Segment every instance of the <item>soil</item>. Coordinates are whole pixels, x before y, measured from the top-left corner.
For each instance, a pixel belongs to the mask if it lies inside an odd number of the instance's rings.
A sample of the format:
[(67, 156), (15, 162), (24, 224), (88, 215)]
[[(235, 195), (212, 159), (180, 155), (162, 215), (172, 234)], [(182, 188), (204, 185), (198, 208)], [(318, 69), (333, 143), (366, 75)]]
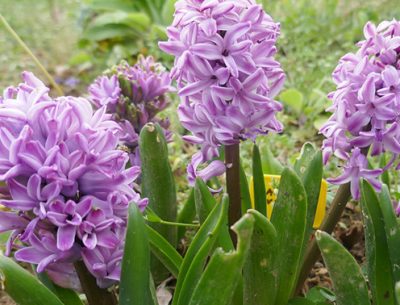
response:
[(7, 294), (2, 291), (0, 291), (0, 305), (16, 305), (16, 304)]

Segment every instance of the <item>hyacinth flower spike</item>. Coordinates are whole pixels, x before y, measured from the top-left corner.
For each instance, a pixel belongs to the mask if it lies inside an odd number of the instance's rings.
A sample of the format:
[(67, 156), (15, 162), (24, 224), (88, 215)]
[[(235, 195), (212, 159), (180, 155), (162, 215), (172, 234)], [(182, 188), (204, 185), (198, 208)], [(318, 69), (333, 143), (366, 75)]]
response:
[[(201, 145), (201, 151), (193, 156), (192, 161), (187, 170), (190, 184), (194, 183), (196, 176), (206, 181), (227, 171), (228, 191), (231, 200), (230, 223), (233, 224), (240, 216), (239, 155), (239, 143), (247, 139), (255, 140), (258, 135), (282, 131), (282, 125), (276, 118), (276, 113), (282, 110), (282, 106), (273, 99), (282, 88), (285, 77), (279, 63), (275, 59), (276, 49), (275, 44), (280, 32), (280, 26), (271, 19), (255, 1), (203, 1), (181, 0), (176, 3), (174, 21), (167, 31), (169, 37), (168, 41), (158, 43), (161, 49), (175, 57), (175, 63), (171, 76), (177, 80), (181, 102), (178, 108), (178, 114), (182, 125), (193, 134), (184, 137), (189, 143)], [(225, 164), (219, 160), (220, 149), (225, 146)]]

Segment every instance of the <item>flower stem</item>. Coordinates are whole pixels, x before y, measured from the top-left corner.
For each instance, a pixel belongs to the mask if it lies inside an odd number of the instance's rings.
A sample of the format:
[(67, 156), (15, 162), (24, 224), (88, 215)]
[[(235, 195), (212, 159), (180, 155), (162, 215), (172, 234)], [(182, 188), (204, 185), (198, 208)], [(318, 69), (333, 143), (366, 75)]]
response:
[(149, 220), (149, 219), (145, 217), (145, 220), (152, 223), (157, 223), (165, 225), (175, 226), (180, 227), (185, 227), (198, 228), (201, 226), (198, 224), (183, 223), (175, 222), (171, 222), (163, 220)]
[[(232, 226), (236, 221), (240, 219), (241, 215), (241, 203), (240, 180), (240, 147), (238, 143), (233, 145), (225, 146), (225, 160), (227, 169), (226, 174), (227, 191), (229, 196), (229, 226)], [(235, 244), (236, 242), (236, 235), (231, 232), (231, 236)]]
[(57, 92), (57, 94), (61, 96), (64, 95), (63, 91), (43, 65), (41, 64), (39, 60), (33, 53), (25, 43), (14, 30), (4, 17), (0, 14), (0, 20), (6, 29), (11, 35), (18, 43), (27, 53), (46, 77), (50, 83)]
[(114, 305), (118, 304), (118, 302), (115, 295), (111, 292), (106, 289), (102, 289), (98, 287), (96, 283), (96, 279), (91, 275), (82, 261), (77, 261), (74, 265), (79, 278), (81, 283), (82, 288), (87, 298), (89, 305)]
[[(319, 230), (326, 232), (329, 234), (332, 233), (336, 225), (340, 219), (348, 201), (350, 200), (351, 196), (350, 187), (350, 183), (348, 183), (340, 186), (330, 206), (330, 209)], [(313, 235), (304, 257), (303, 265), (300, 271), (299, 277), (296, 290), (296, 294), (300, 294), (303, 287), (304, 283), (311, 271), (315, 263), (320, 256), (320, 251), (317, 245), (316, 240), (314, 235)]]

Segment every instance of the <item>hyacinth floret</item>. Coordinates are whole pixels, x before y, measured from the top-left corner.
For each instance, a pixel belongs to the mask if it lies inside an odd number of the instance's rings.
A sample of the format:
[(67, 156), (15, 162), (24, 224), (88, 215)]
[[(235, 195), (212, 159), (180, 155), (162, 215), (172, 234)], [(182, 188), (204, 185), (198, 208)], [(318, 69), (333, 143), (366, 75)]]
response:
[(12, 231), (7, 246), (7, 253), (16, 248), (15, 258), (20, 261), (36, 264), (38, 272), (46, 271), (58, 285), (76, 288), (78, 282), (72, 265), (79, 260), (83, 260), (87, 268), (96, 278), (100, 287), (107, 287), (119, 279), (129, 203), (136, 204), (143, 210), (148, 202), (133, 190), (132, 184), (140, 173), (140, 167), (125, 168), (129, 159), (127, 152), (117, 149), (121, 134), (121, 129), (106, 112), (105, 105), (94, 112), (90, 102), (83, 98), (66, 96), (55, 98), (49, 96), (49, 89), (31, 73), (26, 72), (22, 74), (24, 82), (18, 86), (6, 89), (0, 103), (0, 181), (4, 181), (7, 187), (0, 197), (0, 204), (9, 210), (0, 212), (0, 232)]
[(175, 89), (171, 85), (171, 79), (169, 74), (161, 64), (155, 61), (153, 57), (147, 57), (139, 56), (137, 63), (133, 66), (123, 62), (95, 80), (88, 88), (89, 96), (89, 100), (98, 108), (106, 106), (107, 111), (119, 125), (122, 131), (121, 142), (130, 152), (131, 164), (140, 166), (140, 160), (138, 148), (138, 142), (140, 131), (145, 124), (149, 122), (154, 122), (159, 123), (164, 130), (167, 140), (171, 140), (172, 134), (168, 131), (169, 123), (167, 119), (162, 120), (156, 117), (157, 114), (169, 106), (170, 102), (167, 94)]
[(201, 145), (202, 151), (193, 156), (192, 163), (188, 168), (189, 180), (193, 181), (193, 175), (211, 177), (224, 173), (222, 161), (213, 162), (206, 174), (196, 167), (219, 156), (219, 148), (223, 145), (233, 145), (247, 139), (255, 140), (257, 135), (281, 131), (283, 127), (276, 117), (276, 113), (282, 110), (282, 105), (273, 99), (282, 88), (285, 78), (284, 72), (275, 57), (277, 50), (275, 45), (280, 32), (280, 25), (274, 22), (270, 16), (263, 11), (262, 6), (251, 0), (181, 0), (176, 3), (176, 8), (173, 24), (168, 29), (169, 41), (159, 43), (160, 48), (175, 57), (175, 64), (171, 74), (177, 81), (181, 102), (178, 109), (180, 121), (192, 134), (184, 137), (190, 143)]
[[(329, 96), (334, 104), (327, 110), (333, 113), (327, 123), (319, 130), (326, 138), (323, 144), (324, 161), (327, 162), (331, 155), (335, 155), (345, 163), (343, 175), (330, 181), (333, 183), (340, 184), (351, 181), (351, 192), (354, 199), (360, 198), (359, 181), (362, 177), (370, 182), (376, 190), (380, 190), (381, 184), (376, 178), (393, 164), (400, 152), (400, 22), (393, 20), (383, 22), (376, 26), (370, 22), (365, 25), (364, 30), (365, 39), (357, 44), (357, 52), (347, 54), (341, 58), (338, 65), (333, 74), (333, 79), (337, 87)], [(369, 170), (366, 156), (368, 151), (370, 157), (377, 158), (385, 153), (391, 154), (391, 159), (381, 169)]]

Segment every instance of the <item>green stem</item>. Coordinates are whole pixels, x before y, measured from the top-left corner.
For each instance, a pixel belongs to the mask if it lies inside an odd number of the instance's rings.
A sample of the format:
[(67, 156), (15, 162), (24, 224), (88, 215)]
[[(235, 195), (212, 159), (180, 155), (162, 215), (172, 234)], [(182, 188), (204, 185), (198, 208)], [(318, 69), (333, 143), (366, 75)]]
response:
[[(350, 187), (350, 183), (348, 183), (340, 186), (330, 206), (330, 209), (319, 230), (326, 232), (330, 235), (340, 219), (348, 201), (350, 200), (351, 196)], [(320, 253), (314, 234), (305, 255), (303, 263), (302, 268), (299, 275), (298, 284), (296, 290), (296, 294), (300, 294), (303, 287), (304, 283), (308, 276), (315, 263), (320, 256)]]
[(183, 223), (172, 222), (161, 220), (149, 220), (149, 219), (145, 217), (145, 220), (149, 222), (162, 224), (167, 225), (182, 227), (190, 227), (197, 228), (201, 225), (197, 224), (193, 224)]
[[(229, 197), (229, 225), (230, 227), (235, 223), (241, 218), (241, 202), (240, 179), (240, 147), (238, 143), (233, 145), (225, 146), (225, 160), (227, 169), (226, 174), (227, 190)], [(232, 239), (236, 244), (236, 235), (231, 231), (230, 231)]]
[(7, 30), (11, 35), (20, 45), (27, 53), (32, 59), (38, 67), (47, 78), (50, 83), (57, 92), (57, 94), (61, 96), (64, 95), (63, 91), (53, 78), (45, 68), (40, 62), (38, 59), (24, 42), (14, 30), (2, 15), (0, 13), (0, 20)]
[(84, 293), (85, 293), (89, 305), (117, 305), (118, 303), (115, 295), (111, 292), (106, 289), (102, 289), (98, 287), (96, 283), (96, 279), (91, 275), (82, 261), (77, 261), (74, 265), (80, 281)]

